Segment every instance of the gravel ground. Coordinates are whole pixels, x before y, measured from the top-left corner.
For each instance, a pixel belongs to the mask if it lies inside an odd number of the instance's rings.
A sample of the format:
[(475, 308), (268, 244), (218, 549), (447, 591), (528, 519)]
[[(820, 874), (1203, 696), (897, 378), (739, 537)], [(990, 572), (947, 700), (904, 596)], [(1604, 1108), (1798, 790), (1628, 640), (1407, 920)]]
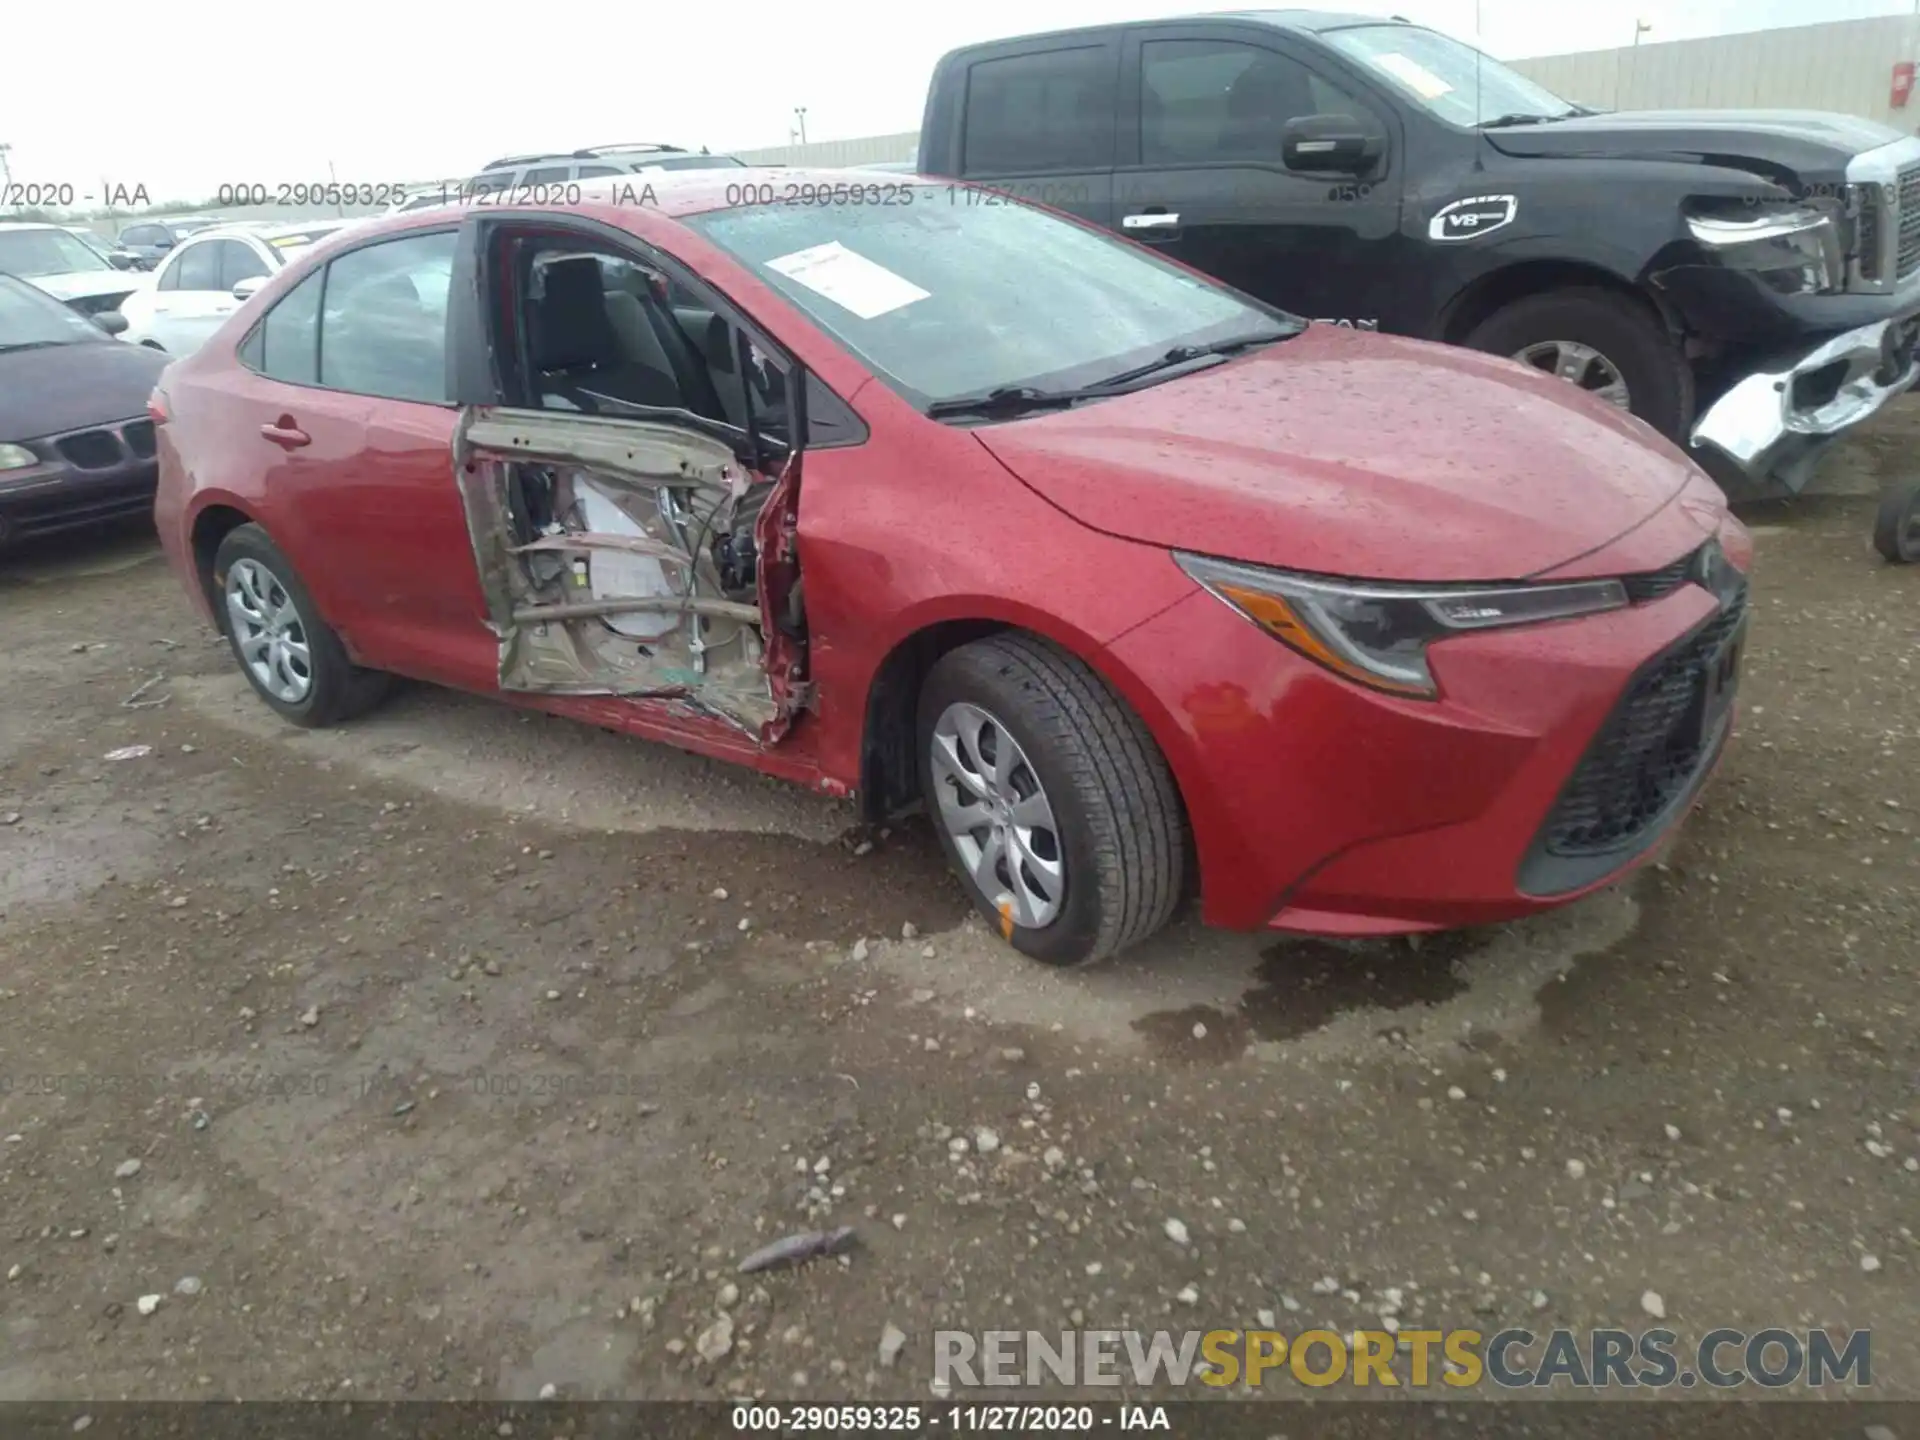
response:
[[(973, 925), (923, 828), (860, 837), (843, 807), (675, 752), (422, 687), (342, 732), (299, 733), (255, 704), (142, 536), (90, 541), (0, 568), (0, 1399), (739, 1396), (926, 1399), (933, 1330), (1282, 1326), (1647, 1326), (1655, 1309), (1686, 1339), (1717, 1326), (1872, 1326), (1876, 1391), (1920, 1396), (1920, 1049), (1914, 1021), (1920, 882), (1920, 577), (1870, 555), (1871, 489), (1915, 454), (1919, 401), (1839, 457), (1837, 495), (1755, 510), (1760, 572), (1741, 732), (1720, 777), (1662, 865), (1554, 917), (1410, 945), (1279, 942), (1178, 926), (1145, 950), (1101, 970), (1059, 976), (1016, 960)], [(794, 1229), (854, 1225), (854, 1251), (795, 1271), (738, 1277), (739, 1258)]]

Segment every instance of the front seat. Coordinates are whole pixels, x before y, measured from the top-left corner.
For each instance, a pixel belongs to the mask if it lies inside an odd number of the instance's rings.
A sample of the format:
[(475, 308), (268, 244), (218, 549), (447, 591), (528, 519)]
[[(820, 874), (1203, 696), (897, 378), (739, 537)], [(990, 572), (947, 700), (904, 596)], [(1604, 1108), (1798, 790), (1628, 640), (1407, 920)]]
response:
[(543, 295), (530, 314), (530, 338), (536, 390), (541, 404), (594, 412), (605, 410), (605, 400), (672, 409), (684, 404), (671, 370), (627, 350), (610, 314), (599, 261), (590, 255), (555, 260), (542, 268)]

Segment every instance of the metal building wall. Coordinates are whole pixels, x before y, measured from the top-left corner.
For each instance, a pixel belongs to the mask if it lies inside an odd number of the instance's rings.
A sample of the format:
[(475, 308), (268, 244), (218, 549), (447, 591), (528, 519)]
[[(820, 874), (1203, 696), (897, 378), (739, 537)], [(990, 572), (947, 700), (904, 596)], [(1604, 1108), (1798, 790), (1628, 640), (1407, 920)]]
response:
[(1800, 108), (1834, 111), (1876, 119), (1910, 133), (1920, 126), (1920, 95), (1899, 111), (1889, 105), (1893, 64), (1920, 53), (1920, 18), (1910, 15), (1836, 22), (1592, 52), (1511, 61), (1513, 67), (1567, 99), (1607, 109), (1761, 107)]
[(914, 160), (917, 152), (918, 131), (910, 131), (887, 135), (734, 151), (738, 157), (753, 164), (808, 165), (834, 167)]

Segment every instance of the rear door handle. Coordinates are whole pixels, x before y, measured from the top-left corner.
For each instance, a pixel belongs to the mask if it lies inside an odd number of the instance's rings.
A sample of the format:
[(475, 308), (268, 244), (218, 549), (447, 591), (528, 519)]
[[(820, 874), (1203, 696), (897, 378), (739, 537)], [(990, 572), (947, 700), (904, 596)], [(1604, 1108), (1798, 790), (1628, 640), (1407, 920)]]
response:
[(287, 450), (303, 447), (310, 443), (310, 436), (298, 427), (291, 416), (281, 416), (277, 422), (261, 425), (260, 432), (263, 437)]
[(1180, 224), (1180, 214), (1161, 211), (1150, 211), (1125, 215), (1122, 220), (1123, 229), (1130, 231), (1155, 230), (1176, 230)]

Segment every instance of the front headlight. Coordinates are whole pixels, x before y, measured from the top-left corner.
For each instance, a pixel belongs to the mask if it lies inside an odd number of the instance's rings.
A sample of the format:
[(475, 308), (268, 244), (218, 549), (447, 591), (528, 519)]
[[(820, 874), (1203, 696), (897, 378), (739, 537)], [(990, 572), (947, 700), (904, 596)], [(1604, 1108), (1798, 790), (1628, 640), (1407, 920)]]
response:
[(1723, 266), (1759, 274), (1770, 287), (1783, 294), (1824, 293), (1843, 288), (1846, 271), (1846, 243), (1836, 209), (1816, 204), (1738, 214), (1699, 213), (1688, 217), (1687, 224), (1692, 237), (1715, 254)]
[(1430, 699), (1439, 692), (1426, 662), (1430, 643), (1455, 633), (1561, 619), (1624, 607), (1629, 601), (1622, 583), (1612, 579), (1536, 585), (1456, 586), (1410, 586), (1313, 578), (1178, 552), (1174, 557), (1186, 573), (1212, 594), (1300, 654), (1349, 679), (1384, 692)]
[(29, 467), (41, 463), (39, 457), (25, 447), (14, 444), (0, 444), (0, 472)]

